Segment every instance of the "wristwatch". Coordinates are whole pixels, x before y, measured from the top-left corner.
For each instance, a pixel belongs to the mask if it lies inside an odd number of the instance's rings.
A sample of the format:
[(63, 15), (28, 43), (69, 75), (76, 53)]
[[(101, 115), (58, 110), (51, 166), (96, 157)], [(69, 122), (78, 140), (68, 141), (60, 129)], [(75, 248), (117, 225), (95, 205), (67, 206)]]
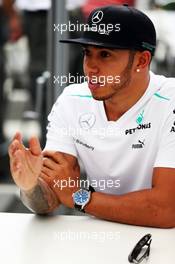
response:
[(84, 212), (85, 213), (84, 207), (88, 204), (91, 198), (91, 193), (95, 192), (95, 189), (91, 186), (90, 185), (88, 189), (84, 189), (82, 188), (77, 191), (72, 195), (74, 204), (74, 208), (81, 212)]

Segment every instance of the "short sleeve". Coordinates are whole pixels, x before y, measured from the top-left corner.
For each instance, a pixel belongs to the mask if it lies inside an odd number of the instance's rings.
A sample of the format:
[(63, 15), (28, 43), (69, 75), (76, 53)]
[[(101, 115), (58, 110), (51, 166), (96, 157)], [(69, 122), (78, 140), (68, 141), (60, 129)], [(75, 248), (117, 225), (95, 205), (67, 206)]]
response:
[(67, 107), (68, 103), (67, 101), (66, 103), (66, 98), (63, 92), (63, 94), (59, 96), (59, 97), (53, 106), (51, 111), (48, 117), (48, 124), (47, 129), (46, 144), (45, 149), (58, 151), (70, 154), (77, 157), (77, 152), (75, 147), (74, 140), (70, 132), (69, 125), (68, 117), (65, 114), (65, 107)]
[(158, 147), (158, 151), (155, 162), (154, 167), (164, 167), (175, 168), (175, 105), (174, 103), (174, 107), (172, 107), (170, 108), (168, 117), (165, 122), (161, 131), (161, 138), (160, 143)]

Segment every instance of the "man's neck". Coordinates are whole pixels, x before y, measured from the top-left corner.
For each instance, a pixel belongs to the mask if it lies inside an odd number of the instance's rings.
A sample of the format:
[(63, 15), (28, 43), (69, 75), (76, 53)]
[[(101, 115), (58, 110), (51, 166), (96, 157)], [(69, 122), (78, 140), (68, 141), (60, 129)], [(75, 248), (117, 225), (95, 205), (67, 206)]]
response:
[(143, 95), (148, 87), (149, 83), (149, 72), (146, 76), (146, 74), (141, 76), (141, 75), (137, 78), (136, 79), (131, 81), (129, 86), (126, 86), (128, 87), (122, 89), (121, 92), (109, 99), (104, 101), (104, 105), (107, 117), (109, 121), (115, 121), (118, 119), (134, 105)]

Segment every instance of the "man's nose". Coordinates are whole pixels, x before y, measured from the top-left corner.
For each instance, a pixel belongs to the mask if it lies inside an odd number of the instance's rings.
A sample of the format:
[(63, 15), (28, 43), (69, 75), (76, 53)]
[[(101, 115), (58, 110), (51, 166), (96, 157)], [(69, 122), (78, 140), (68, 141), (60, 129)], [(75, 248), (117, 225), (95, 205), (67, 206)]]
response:
[(85, 62), (85, 64), (86, 68), (89, 73), (99, 73), (99, 65), (97, 64), (97, 60), (93, 59), (87, 59), (89, 60)]

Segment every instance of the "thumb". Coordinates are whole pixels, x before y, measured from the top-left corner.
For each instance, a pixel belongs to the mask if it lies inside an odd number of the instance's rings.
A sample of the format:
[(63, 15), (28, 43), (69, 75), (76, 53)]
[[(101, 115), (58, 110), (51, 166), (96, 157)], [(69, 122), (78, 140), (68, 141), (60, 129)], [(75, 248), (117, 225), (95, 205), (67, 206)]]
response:
[(29, 148), (32, 154), (37, 156), (40, 155), (42, 150), (41, 149), (39, 139), (36, 137), (31, 137), (29, 141)]

